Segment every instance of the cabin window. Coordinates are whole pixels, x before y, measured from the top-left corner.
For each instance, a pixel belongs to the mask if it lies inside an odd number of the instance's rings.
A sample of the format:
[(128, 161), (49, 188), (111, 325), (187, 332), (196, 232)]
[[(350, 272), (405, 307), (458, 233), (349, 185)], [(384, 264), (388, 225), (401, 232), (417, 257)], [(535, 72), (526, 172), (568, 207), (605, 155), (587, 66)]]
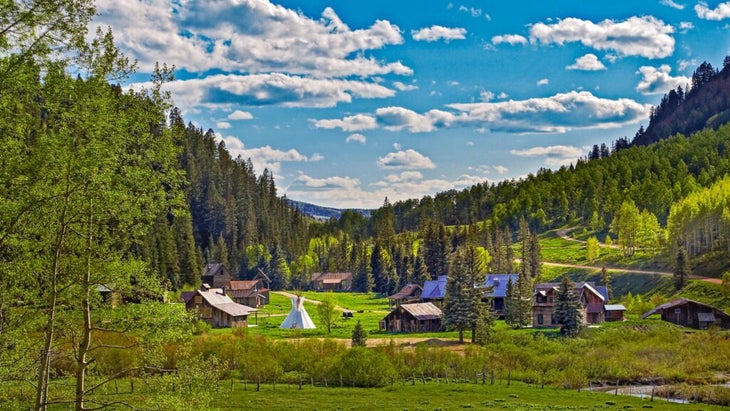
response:
[(202, 296), (198, 295), (197, 294), (194, 298), (194, 303), (198, 305), (202, 303)]
[(537, 313), (537, 321), (538, 325), (543, 325), (544, 323), (544, 318), (543, 314), (539, 313), (538, 315)]

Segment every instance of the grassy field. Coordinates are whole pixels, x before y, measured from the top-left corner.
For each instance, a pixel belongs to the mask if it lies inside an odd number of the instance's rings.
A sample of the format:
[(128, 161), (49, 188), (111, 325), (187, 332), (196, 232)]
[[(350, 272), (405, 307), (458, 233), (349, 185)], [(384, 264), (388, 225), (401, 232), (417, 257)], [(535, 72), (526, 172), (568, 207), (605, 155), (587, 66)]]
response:
[[(139, 404), (138, 409), (171, 410), (241, 410), (254, 409), (277, 410), (379, 410), (418, 411), (481, 410), (513, 410), (517, 411), (538, 410), (627, 410), (650, 409), (673, 411), (693, 410), (718, 411), (726, 408), (704, 404), (676, 404), (656, 398), (652, 402), (648, 399), (587, 390), (579, 391), (533, 385), (512, 381), (509, 387), (504, 381), (484, 382), (477, 378), (471, 381), (450, 382), (430, 380), (402, 381), (383, 388), (313, 387), (303, 383), (301, 388), (296, 384), (262, 384), (257, 392), (255, 384), (246, 384), (238, 380), (225, 380), (197, 392), (181, 389), (176, 392), (165, 392), (157, 388), (155, 377), (145, 380), (135, 379), (135, 392), (131, 392), (129, 380), (121, 380), (118, 385), (109, 388), (109, 393), (101, 400)], [(0, 409), (11, 409), (4, 406), (23, 406), (18, 402), (0, 402)], [(61, 410), (70, 409), (67, 405), (54, 405), (50, 410)], [(126, 406), (119, 405), (105, 408), (111, 410), (127, 410)]]

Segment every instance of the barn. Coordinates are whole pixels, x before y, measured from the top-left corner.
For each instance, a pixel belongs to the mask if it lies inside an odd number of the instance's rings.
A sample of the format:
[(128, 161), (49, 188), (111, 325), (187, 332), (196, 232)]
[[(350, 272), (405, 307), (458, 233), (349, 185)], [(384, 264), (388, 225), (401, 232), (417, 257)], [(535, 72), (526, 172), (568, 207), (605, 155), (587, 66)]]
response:
[(658, 306), (641, 316), (642, 320), (654, 314), (660, 314), (662, 320), (674, 323), (683, 326), (698, 329), (706, 329), (715, 326), (725, 329), (730, 329), (730, 316), (721, 310), (706, 304), (685, 298), (681, 298)]
[(442, 312), (438, 307), (428, 301), (428, 303), (401, 304), (380, 321), (380, 329), (389, 332), (401, 332), (405, 333), (414, 332), (431, 332), (440, 331), (442, 327)]

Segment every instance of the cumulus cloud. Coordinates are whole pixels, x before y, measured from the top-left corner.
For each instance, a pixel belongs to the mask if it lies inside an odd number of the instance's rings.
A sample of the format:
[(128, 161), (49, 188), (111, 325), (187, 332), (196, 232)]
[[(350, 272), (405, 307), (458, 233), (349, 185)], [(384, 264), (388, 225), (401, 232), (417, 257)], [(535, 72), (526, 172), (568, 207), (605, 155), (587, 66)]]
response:
[(378, 158), (377, 163), (378, 167), (385, 169), (406, 169), (410, 170), (419, 169), (431, 169), (437, 167), (429, 158), (418, 152), (412, 149), (408, 149), (389, 153), (382, 157)]
[(319, 154), (315, 154), (309, 157), (300, 153), (295, 149), (283, 150), (275, 149), (267, 145), (262, 147), (246, 148), (241, 140), (234, 136), (227, 136), (215, 135), (218, 142), (222, 141), (233, 158), (251, 159), (255, 169), (259, 173), (266, 169), (275, 174), (280, 173), (282, 162), (311, 162), (320, 161), (324, 158)]
[(514, 34), (508, 34), (506, 35), (501, 35), (493, 36), (491, 40), (492, 44), (497, 45), (505, 43), (512, 45), (524, 45), (528, 43), (528, 39), (523, 36)]
[(538, 147), (534, 147), (522, 150), (511, 150), (510, 154), (517, 156), (534, 158), (543, 157), (546, 165), (553, 166), (565, 165), (576, 161), (583, 153), (582, 149), (574, 146), (560, 145), (554, 145), (556, 146)]
[(334, 176), (321, 178), (315, 178), (302, 173), (285, 190), (288, 197), (316, 203), (322, 203), (341, 208), (377, 208), (382, 205), (382, 201), (386, 196), (391, 202), (396, 201), (416, 198), (451, 189), (461, 189), (485, 181), (482, 177), (467, 175), (461, 175), (453, 179), (440, 178), (434, 179), (426, 179), (419, 171), (404, 171), (397, 174), (390, 174), (364, 187), (358, 178)]
[(345, 191), (355, 189), (360, 186), (360, 180), (356, 178), (335, 176), (323, 178), (314, 178), (304, 174), (300, 174), (289, 187), (289, 189), (305, 189), (309, 191), (325, 191), (332, 190), (336, 191), (345, 190)]
[[(395, 91), (381, 85), (358, 80), (319, 79), (275, 73), (251, 75), (221, 74), (200, 78), (174, 81), (164, 85), (165, 89), (173, 93), (177, 105), (183, 108), (199, 106), (223, 106), (233, 102), (240, 104), (254, 106), (279, 105), (286, 107), (332, 107), (340, 103), (349, 103), (354, 98), (385, 98), (395, 95)], [(150, 83), (133, 84), (134, 88), (151, 87)]]
[(566, 69), (571, 70), (596, 71), (603, 70), (607, 68), (598, 58), (595, 54), (590, 53), (576, 59), (575, 63), (566, 67)]
[(238, 110), (236, 110), (228, 115), (227, 119), (234, 121), (245, 120), (249, 120), (253, 119), (253, 115), (249, 112)]
[(673, 77), (670, 75), (671, 69), (669, 65), (664, 64), (659, 67), (643, 66), (636, 73), (641, 75), (641, 79), (635, 90), (643, 94), (663, 94), (672, 89), (676, 89), (678, 86), (685, 87), (691, 83), (691, 78), (684, 76)]
[(377, 128), (377, 121), (375, 117), (364, 114), (356, 114), (358, 115), (349, 116), (342, 119), (323, 119), (316, 121), (314, 125), (318, 128), (329, 129), (339, 128), (345, 131), (358, 131), (369, 130)]
[(404, 129), (414, 133), (435, 131), (436, 129), (448, 127), (457, 120), (454, 114), (440, 110), (431, 110), (423, 114), (419, 114), (412, 110), (401, 107), (393, 107), (380, 108), (376, 110), (377, 121), (387, 129), (391, 131), (399, 131)]
[(549, 83), (549, 79), (545, 78), (544, 78), (537, 81), (536, 84), (538, 86), (548, 85)]
[(456, 115), (460, 123), (476, 124), (495, 131), (535, 133), (559, 133), (574, 129), (598, 129), (618, 127), (636, 122), (647, 117), (649, 112), (649, 106), (640, 104), (635, 101), (625, 98), (614, 100), (596, 97), (590, 91), (573, 91), (566, 93), (560, 93), (550, 97), (492, 102), (451, 104), (446, 107), (461, 111), (461, 115)]
[(141, 0), (131, 1), (99, 0), (96, 5), (100, 16), (94, 21), (101, 26), (111, 25), (115, 34), (115, 41), (123, 50), (134, 50), (143, 68), (149, 69), (158, 61), (174, 62), (178, 67), (193, 72), (203, 72), (213, 68), (234, 72), (256, 73), (277, 71), (319, 77), (367, 76), (389, 74), (411, 75), (412, 70), (398, 62), (388, 63), (365, 56), (366, 52), (404, 43), (400, 28), (384, 20), (377, 20), (368, 28), (353, 30), (343, 23), (332, 8), (325, 8), (320, 19), (312, 19), (297, 11), (263, 0), (250, 0), (235, 2), (173, 2), (158, 0), (145, 1)]
[(216, 123), (216, 128), (219, 129), (229, 129), (233, 126), (228, 122), (222, 121), (220, 121)]
[(433, 42), (441, 40), (448, 42), (452, 40), (458, 40), (465, 39), (466, 29), (462, 28), (450, 28), (437, 25), (436, 25), (418, 30), (412, 30), (411, 34), (414, 40), (419, 41)]
[(710, 20), (715, 21), (719, 21), (730, 17), (730, 2), (726, 2), (718, 4), (716, 8), (712, 9), (709, 8), (707, 2), (700, 2), (699, 4), (695, 5), (694, 9), (698, 17), (702, 19)]
[(493, 168), (497, 173), (498, 174), (502, 175), (507, 173), (510, 170), (506, 167), (501, 165), (497, 165), (493, 166)]
[(394, 83), (393, 81), (393, 86), (400, 91), (410, 91), (417, 90), (418, 86), (414, 84), (405, 84), (401, 82), (397, 81), (395, 81)]
[(350, 142), (357, 142), (361, 144), (366, 144), (367, 140), (366, 136), (363, 135), (358, 133), (355, 133), (348, 136), (345, 141), (349, 143)]
[(622, 21), (604, 20), (598, 23), (576, 18), (566, 18), (553, 24), (537, 23), (530, 28), (530, 40), (542, 44), (556, 44), (561, 45), (572, 42), (579, 42), (585, 46), (601, 51), (610, 50), (624, 56), (640, 56), (651, 59), (664, 58), (674, 54), (675, 40), (671, 35), (674, 31), (673, 27), (654, 17), (650, 16), (634, 17)]

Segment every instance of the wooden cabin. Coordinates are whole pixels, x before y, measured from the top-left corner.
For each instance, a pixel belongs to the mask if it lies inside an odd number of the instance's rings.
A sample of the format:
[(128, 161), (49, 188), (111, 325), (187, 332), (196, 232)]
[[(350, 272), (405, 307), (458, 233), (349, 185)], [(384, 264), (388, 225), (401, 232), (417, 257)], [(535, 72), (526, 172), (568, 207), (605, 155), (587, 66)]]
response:
[[(605, 303), (604, 298), (600, 292), (589, 283), (576, 283), (574, 289), (574, 294), (576, 299), (579, 304), (579, 309), (582, 315), (582, 322), (584, 325), (601, 323), (605, 321)], [(532, 313), (532, 321), (533, 327), (552, 327), (557, 326), (553, 318), (553, 314), (555, 303), (555, 299), (560, 283), (543, 283), (535, 285), (534, 290)]]
[(217, 263), (207, 264), (201, 277), (201, 283), (206, 284), (211, 288), (217, 288), (228, 287), (233, 277), (227, 267), (223, 264)]
[(660, 314), (662, 320), (686, 327), (698, 329), (706, 329), (714, 326), (725, 329), (730, 329), (730, 316), (721, 310), (707, 304), (684, 298), (680, 298), (658, 306), (657, 307), (642, 315), (642, 319), (654, 314)]
[(403, 304), (397, 307), (387, 315), (380, 322), (380, 329), (389, 332), (400, 332), (404, 333), (423, 332), (433, 332), (442, 330), (442, 312), (438, 307), (431, 303), (415, 303), (413, 304)]
[(398, 293), (388, 296), (389, 304), (390, 307), (396, 307), (403, 304), (408, 304), (420, 302), (421, 298), (422, 290), (421, 286), (414, 284), (406, 284)]
[(353, 280), (353, 273), (349, 272), (340, 272), (336, 273), (312, 273), (311, 288), (316, 291), (351, 291)]
[(204, 321), (217, 328), (236, 327), (247, 327), (249, 316), (256, 313), (256, 309), (234, 302), (227, 294), (225, 288), (205, 288), (192, 292), (186, 292), (181, 295), (181, 299), (185, 302), (186, 310), (196, 312), (199, 319)]

